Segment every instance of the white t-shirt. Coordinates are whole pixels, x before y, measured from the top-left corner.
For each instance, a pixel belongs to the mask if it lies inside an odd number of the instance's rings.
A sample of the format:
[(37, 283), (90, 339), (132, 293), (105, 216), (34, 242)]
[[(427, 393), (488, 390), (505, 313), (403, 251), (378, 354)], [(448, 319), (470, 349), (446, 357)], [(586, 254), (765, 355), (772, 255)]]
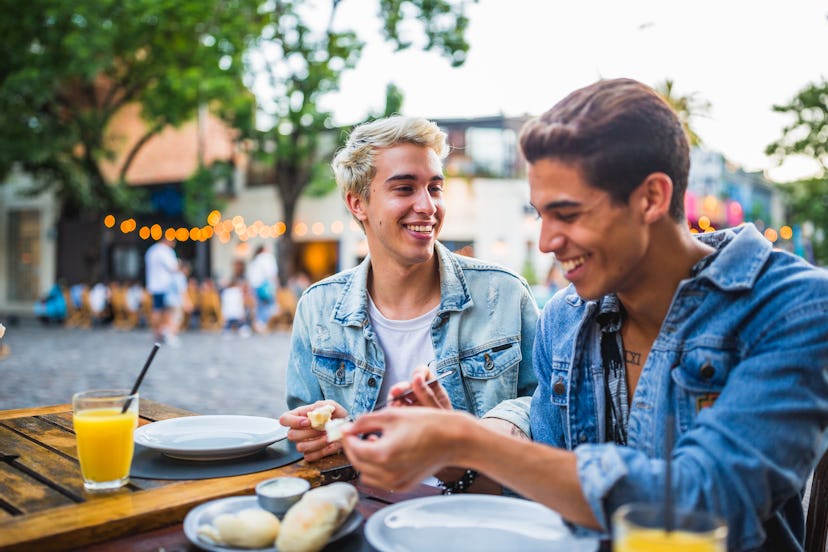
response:
[(178, 269), (178, 263), (176, 255), (173, 248), (162, 242), (157, 242), (148, 249), (145, 255), (146, 277), (146, 289), (152, 294), (166, 293), (170, 290), (172, 283), (172, 276)]
[(369, 316), (378, 341), (384, 353), (385, 359), (385, 373), (378, 398), (378, 403), (385, 402), (391, 387), (398, 382), (410, 380), (413, 370), (420, 365), (426, 364), (435, 358), (435, 354), (431, 334), (431, 326), (439, 306), (422, 315), (410, 320), (392, 320), (385, 318), (376, 306), (369, 294)]

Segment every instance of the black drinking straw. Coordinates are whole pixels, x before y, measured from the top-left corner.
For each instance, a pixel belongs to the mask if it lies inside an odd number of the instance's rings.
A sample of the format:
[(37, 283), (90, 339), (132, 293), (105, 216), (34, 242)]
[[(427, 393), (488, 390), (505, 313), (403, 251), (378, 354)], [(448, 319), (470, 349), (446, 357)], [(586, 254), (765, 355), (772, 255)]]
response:
[[(153, 347), (142, 369), (131, 390), (130, 395), (134, 395), (138, 390), (147, 371), (154, 358), (155, 355), (160, 347), (160, 344), (156, 342)], [(132, 398), (129, 396), (122, 409), (122, 413), (125, 413), (131, 404)]]
[(664, 511), (665, 521), (665, 529), (668, 533), (674, 530), (674, 502), (672, 490), (672, 462), (671, 460), (674, 434), (674, 418), (672, 414), (669, 414), (666, 419), (665, 438), (665, 484), (664, 491), (665, 507)]

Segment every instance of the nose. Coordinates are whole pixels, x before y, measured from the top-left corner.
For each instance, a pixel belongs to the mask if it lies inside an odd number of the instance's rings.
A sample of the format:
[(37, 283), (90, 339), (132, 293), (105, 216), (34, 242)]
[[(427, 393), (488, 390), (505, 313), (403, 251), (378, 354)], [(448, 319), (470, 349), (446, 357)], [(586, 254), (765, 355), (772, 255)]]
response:
[(428, 187), (426, 187), (421, 189), (415, 198), (414, 206), (414, 210), (418, 213), (429, 215), (433, 215), (436, 211), (436, 200), (429, 192)]
[(565, 236), (553, 222), (543, 221), (541, 225), (540, 235), (538, 243), (538, 246), (541, 252), (546, 253), (557, 253), (562, 249), (566, 241)]

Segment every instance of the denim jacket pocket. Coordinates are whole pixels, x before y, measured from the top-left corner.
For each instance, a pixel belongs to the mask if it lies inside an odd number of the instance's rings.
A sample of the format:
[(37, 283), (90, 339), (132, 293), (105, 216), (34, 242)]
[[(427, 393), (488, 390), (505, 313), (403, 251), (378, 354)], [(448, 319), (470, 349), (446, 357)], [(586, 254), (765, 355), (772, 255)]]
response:
[(465, 377), (486, 380), (498, 377), (520, 363), (522, 357), (518, 340), (516, 339), (478, 348), (478, 352), (461, 358), (460, 363), (462, 372)]
[(679, 366), (672, 370), (672, 379), (675, 384), (676, 414), (681, 431), (687, 430), (701, 410), (713, 405), (727, 382), (731, 369), (739, 362), (735, 350), (719, 349), (708, 347), (701, 347), (684, 351)]
[(323, 387), (327, 385), (338, 387), (348, 387), (353, 386), (356, 372), (356, 366), (352, 359), (336, 355), (337, 353), (313, 351), (312, 370), (319, 380)]
[(475, 353), (460, 358), (460, 367), (466, 388), (469, 393), (474, 404), (474, 413), (479, 416), (497, 405), (503, 397), (513, 397), (517, 389), (519, 364), (522, 358), (519, 340), (515, 338), (507, 340), (501, 340), (479, 348)]

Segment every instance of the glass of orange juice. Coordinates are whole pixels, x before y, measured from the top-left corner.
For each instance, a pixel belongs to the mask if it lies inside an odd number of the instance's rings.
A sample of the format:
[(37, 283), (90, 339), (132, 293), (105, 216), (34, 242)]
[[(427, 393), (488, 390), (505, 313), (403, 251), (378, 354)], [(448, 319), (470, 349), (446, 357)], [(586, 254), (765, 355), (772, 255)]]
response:
[(612, 552), (654, 552), (661, 551), (682, 552), (727, 552), (727, 526), (722, 519), (709, 512), (681, 510), (677, 509), (674, 513), (674, 519), (671, 532), (665, 530), (665, 504), (647, 503), (634, 503), (620, 507), (612, 516), (613, 525)]
[(118, 489), (127, 483), (134, 450), (133, 433), (138, 424), (138, 394), (125, 389), (102, 389), (76, 393), (73, 397), (73, 423), (76, 436), (78, 456), (85, 489), (91, 492), (111, 491)]

